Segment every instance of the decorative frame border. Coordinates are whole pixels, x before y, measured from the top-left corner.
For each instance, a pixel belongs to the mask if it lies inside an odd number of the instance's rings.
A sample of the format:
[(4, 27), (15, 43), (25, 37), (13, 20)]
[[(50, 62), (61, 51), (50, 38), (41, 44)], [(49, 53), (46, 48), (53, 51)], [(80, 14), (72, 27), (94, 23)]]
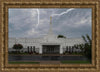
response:
[[(100, 21), (99, 15), (100, 17), (99, 11), (100, 13), (100, 2), (99, 2), (100, 0), (96, 0), (92, 1), (88, 0), (75, 0), (77, 1), (71, 0), (54, 0), (56, 1), (50, 0), (33, 0), (35, 1), (31, 0), (27, 1), (28, 0), (22, 0), (18, 1), (8, 0), (5, 1), (1, 0), (0, 5), (1, 10), (0, 13), (0, 42), (0, 71), (4, 72), (7, 71), (5, 72), (10, 71), (10, 72), (17, 71), (15, 72), (22, 71), (36, 71), (34, 72), (41, 71), (55, 71), (53, 72), (58, 71), (65, 71), (72, 72), (70, 71), (74, 72), (79, 71), (77, 72), (82, 71), (91, 71), (95, 72), (94, 71), (98, 72), (100, 71), (99, 67), (100, 69), (100, 60), (99, 55), (100, 57), (99, 53), (100, 49), (99, 50), (100, 44), (99, 46), (100, 40), (99, 41), (100, 37), (100, 31), (99, 26), (100, 28), (100, 23), (99, 19)], [(92, 64), (58, 64), (60, 65), (52, 64), (27, 64), (29, 65), (23, 64), (17, 64), (17, 65), (15, 64), (11, 65), (13, 64), (8, 64), (8, 47), (7, 49), (8, 45), (8, 8), (72, 8), (70, 7), (75, 8), (92, 8)]]

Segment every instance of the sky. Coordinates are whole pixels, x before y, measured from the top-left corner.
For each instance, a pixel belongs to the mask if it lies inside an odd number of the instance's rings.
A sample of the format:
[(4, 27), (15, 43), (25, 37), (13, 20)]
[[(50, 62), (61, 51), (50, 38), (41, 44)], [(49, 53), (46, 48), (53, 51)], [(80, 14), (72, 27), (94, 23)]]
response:
[(48, 34), (50, 22), (50, 16), (52, 16), (52, 29), (54, 34), (57, 35), (63, 35), (67, 37), (68, 38), (77, 38), (87, 34), (90, 36), (91, 36), (92, 22), (92, 9), (90, 8), (38, 8), (40, 9), (36, 8), (9, 8), (9, 29), (8, 27), (9, 31), (9, 37), (14, 37), (18, 38), (21, 37), (21, 38), (23, 37), (32, 38), (30, 37), (35, 38), (42, 37), (47, 34)]

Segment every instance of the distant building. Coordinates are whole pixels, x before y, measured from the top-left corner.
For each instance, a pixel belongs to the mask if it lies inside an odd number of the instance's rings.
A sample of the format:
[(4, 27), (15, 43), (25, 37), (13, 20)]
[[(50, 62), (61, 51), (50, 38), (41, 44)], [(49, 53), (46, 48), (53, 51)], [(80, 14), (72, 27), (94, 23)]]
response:
[(24, 48), (23, 47), (22, 51), (28, 51), (28, 49), (34, 50), (35, 51), (40, 54), (47, 53), (55, 53), (62, 54), (66, 51), (66, 47), (68, 47), (68, 50), (72, 49), (71, 48), (67, 46), (72, 46), (71, 47), (77, 44), (84, 44), (85, 43), (83, 39), (81, 38), (58, 38), (58, 35), (55, 35), (52, 31), (52, 25), (50, 21), (50, 26), (48, 34), (43, 37), (39, 38), (9, 38), (9, 51), (14, 51), (14, 49), (12, 49), (13, 45), (16, 44), (22, 44)]

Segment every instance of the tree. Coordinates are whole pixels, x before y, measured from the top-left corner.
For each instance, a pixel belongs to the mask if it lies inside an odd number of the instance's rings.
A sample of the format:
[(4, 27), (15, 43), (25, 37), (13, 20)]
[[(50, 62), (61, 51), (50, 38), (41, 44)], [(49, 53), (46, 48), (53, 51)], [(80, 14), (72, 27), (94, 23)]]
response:
[(74, 45), (75, 48), (80, 48), (82, 52), (83, 56), (84, 55), (89, 59), (91, 59), (91, 51), (92, 45), (92, 41), (88, 34), (85, 35), (87, 36), (82, 36), (82, 37), (85, 42), (85, 44)]
[(58, 38), (66, 38), (66, 37), (62, 35), (58, 35)]
[(86, 34), (86, 37), (85, 37), (87, 41), (85, 44), (85, 53), (84, 51), (85, 56), (89, 58), (90, 60), (92, 56), (91, 55), (92, 42), (92, 39), (88, 36), (90, 35)]
[(13, 47), (13, 49), (16, 49), (17, 54), (20, 50), (21, 49), (24, 47), (20, 44), (14, 44)]

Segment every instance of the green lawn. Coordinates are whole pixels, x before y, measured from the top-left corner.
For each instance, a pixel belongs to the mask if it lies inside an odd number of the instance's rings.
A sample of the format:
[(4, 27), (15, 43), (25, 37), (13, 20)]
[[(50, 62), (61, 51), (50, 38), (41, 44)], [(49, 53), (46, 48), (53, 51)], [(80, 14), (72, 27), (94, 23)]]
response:
[(16, 62), (9, 62), (9, 64), (39, 64), (39, 62), (18, 62), (14, 61)]
[(91, 64), (91, 62), (89, 61), (61, 61), (61, 63), (66, 64)]

